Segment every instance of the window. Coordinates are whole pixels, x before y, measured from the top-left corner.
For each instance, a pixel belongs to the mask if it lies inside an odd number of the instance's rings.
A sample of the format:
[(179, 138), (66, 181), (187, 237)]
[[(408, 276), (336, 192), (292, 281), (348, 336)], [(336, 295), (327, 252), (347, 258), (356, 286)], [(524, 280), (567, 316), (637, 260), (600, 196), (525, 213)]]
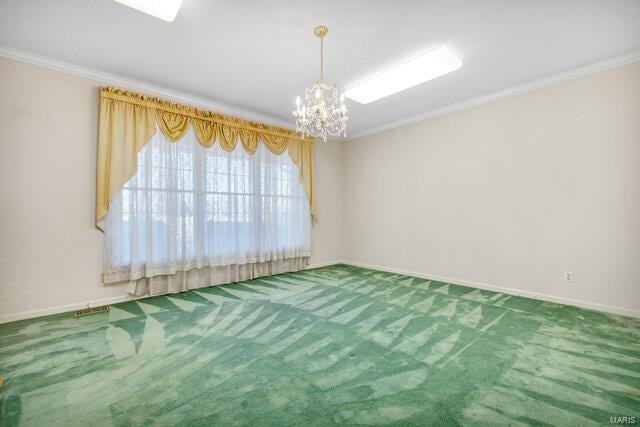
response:
[(189, 131), (181, 140), (174, 144), (159, 131), (139, 154), (137, 172), (111, 202), (105, 225), (105, 281), (110, 282), (171, 274), (196, 268), (272, 261), (310, 256), (310, 217), (308, 197), (299, 181), (299, 171), (287, 153), (275, 156), (262, 143), (255, 154), (249, 156), (240, 145), (231, 153), (224, 151), (218, 143), (207, 149), (198, 143), (193, 131)]

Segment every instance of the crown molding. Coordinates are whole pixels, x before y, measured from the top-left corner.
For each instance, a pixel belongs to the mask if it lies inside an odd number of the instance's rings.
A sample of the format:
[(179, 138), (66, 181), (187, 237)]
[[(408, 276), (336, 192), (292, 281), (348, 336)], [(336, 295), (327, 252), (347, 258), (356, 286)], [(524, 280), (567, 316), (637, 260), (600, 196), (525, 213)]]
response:
[[(199, 97), (178, 91), (170, 90), (138, 80), (130, 79), (113, 74), (107, 73), (14, 48), (0, 44), (0, 56), (90, 79), (95, 80), (103, 84), (117, 86), (129, 90), (136, 91), (205, 109), (286, 128), (293, 129), (292, 124), (280, 118), (209, 99)], [(356, 132), (346, 138), (335, 138), (339, 142), (344, 142), (436, 117), (522, 93), (635, 62), (640, 60), (640, 49), (633, 52), (528, 82), (492, 93), (442, 107), (409, 117)]]
[(293, 130), (292, 124), (277, 117), (238, 107), (228, 104), (195, 96), (185, 93), (166, 89), (159, 86), (136, 80), (123, 77), (117, 75), (99, 71), (67, 62), (36, 54), (0, 44), (0, 56), (58, 71), (94, 80), (102, 84), (116, 86), (121, 88), (139, 92), (200, 108), (238, 117), (244, 119), (282, 127)]
[(640, 50), (636, 51), (597, 62), (571, 70), (552, 75), (528, 82), (492, 93), (445, 106), (413, 116), (363, 130), (355, 133), (342, 140), (348, 141), (418, 122), (431, 118), (480, 105), (522, 93), (552, 85), (565, 81), (585, 76), (617, 67), (629, 64), (640, 60)]

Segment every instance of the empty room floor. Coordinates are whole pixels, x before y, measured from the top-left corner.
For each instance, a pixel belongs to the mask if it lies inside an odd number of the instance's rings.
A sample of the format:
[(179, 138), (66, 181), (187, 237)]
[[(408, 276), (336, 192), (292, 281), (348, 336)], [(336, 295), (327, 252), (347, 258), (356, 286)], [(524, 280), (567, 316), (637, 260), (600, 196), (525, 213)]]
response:
[(299, 424), (322, 425), (334, 423), (363, 424), (389, 423), (410, 424), (548, 424), (575, 425), (608, 424), (611, 417), (640, 415), (640, 320), (428, 280), (343, 265), (334, 266), (116, 304), (108, 312), (76, 318), (63, 314), (0, 325), (0, 373), (5, 383), (0, 389), (0, 425), (137, 424)]

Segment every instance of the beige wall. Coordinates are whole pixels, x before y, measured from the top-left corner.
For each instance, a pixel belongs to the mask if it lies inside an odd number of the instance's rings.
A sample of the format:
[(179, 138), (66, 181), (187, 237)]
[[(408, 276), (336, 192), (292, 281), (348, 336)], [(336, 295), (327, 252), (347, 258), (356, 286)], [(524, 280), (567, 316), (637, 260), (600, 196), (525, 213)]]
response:
[[(102, 256), (102, 234), (94, 228), (95, 171), (99, 82), (0, 57), (0, 322), (22, 317), (74, 309), (90, 301), (95, 304), (111, 302), (127, 294), (123, 286), (105, 286), (100, 283)], [(340, 257), (340, 147), (337, 142), (317, 144), (316, 161), (317, 190), (320, 220), (314, 227), (312, 238), (312, 264), (334, 261)]]
[[(337, 259), (461, 282), (508, 288), (515, 292), (639, 315), (640, 285), (640, 63), (636, 63), (348, 142), (316, 143), (316, 171), (320, 223), (313, 230), (312, 264), (331, 262)], [(101, 285), (102, 234), (93, 227), (97, 121), (98, 82), (0, 57), (0, 321), (74, 309), (88, 303), (110, 303), (127, 295), (124, 287)], [(561, 279), (565, 270), (574, 271), (574, 282), (568, 285)], [(388, 251), (395, 250), (396, 258), (388, 258)]]
[[(344, 143), (343, 147), (343, 258), (349, 261), (468, 282), (504, 287), (529, 295), (543, 295), (552, 299), (640, 316), (640, 63), (635, 63)], [(563, 282), (563, 271), (574, 272), (574, 283)], [(396, 258), (389, 258), (388, 251), (396, 250)]]

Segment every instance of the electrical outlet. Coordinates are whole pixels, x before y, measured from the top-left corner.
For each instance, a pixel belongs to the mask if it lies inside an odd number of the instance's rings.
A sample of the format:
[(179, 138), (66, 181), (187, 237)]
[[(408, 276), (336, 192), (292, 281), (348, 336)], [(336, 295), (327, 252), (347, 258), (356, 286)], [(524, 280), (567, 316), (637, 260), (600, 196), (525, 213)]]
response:
[(567, 282), (573, 282), (573, 272), (569, 271), (565, 271), (564, 274), (564, 281)]
[(390, 250), (388, 254), (388, 257), (392, 259), (395, 258), (396, 255), (395, 250)]

